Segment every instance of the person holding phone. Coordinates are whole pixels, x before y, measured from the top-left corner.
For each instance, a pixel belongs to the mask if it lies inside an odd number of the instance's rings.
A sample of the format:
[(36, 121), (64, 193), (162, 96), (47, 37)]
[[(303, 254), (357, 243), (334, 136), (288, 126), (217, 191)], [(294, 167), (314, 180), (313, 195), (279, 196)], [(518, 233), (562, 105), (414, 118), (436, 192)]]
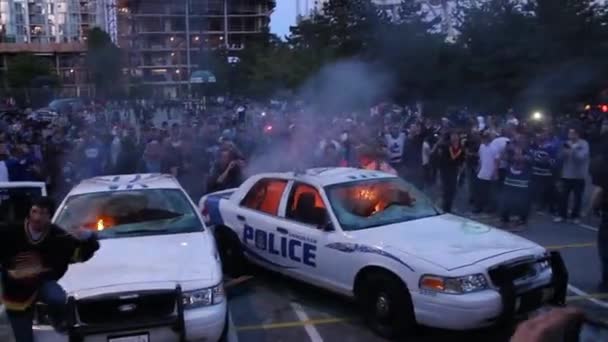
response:
[[(556, 223), (561, 222), (569, 218), (575, 223), (579, 223), (582, 204), (582, 198), (585, 187), (585, 181), (588, 171), (590, 159), (590, 155), (589, 146), (586, 140), (582, 139), (580, 136), (579, 130), (575, 128), (571, 128), (568, 133), (568, 139), (564, 144), (562, 149), (561, 198), (559, 205), (559, 216), (554, 219)], [(574, 197), (574, 207), (572, 208), (571, 215), (568, 215), (568, 205), (571, 193)]]
[(57, 282), (65, 273), (71, 263), (84, 262), (90, 259), (99, 248), (99, 243), (95, 234), (90, 231), (69, 232), (49, 222), (54, 208), (52, 201), (45, 197), (34, 200), (24, 223), (8, 224), (0, 228), (0, 275), (3, 292), (2, 299), (16, 342), (34, 342), (32, 327), (33, 317), (33, 305), (39, 301), (48, 305), (50, 315), (56, 329), (61, 330), (65, 328), (67, 297), (65, 292)]
[(213, 168), (207, 187), (207, 193), (239, 187), (243, 180), (243, 174), (244, 160), (238, 151), (234, 148), (224, 148), (219, 152), (219, 156), (217, 161)]

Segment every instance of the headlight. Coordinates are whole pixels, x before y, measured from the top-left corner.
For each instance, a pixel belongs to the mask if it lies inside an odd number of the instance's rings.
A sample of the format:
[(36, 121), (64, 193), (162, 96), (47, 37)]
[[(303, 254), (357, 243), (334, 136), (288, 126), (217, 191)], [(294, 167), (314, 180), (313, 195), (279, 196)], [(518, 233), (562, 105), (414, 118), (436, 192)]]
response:
[(189, 309), (201, 307), (205, 306), (209, 306), (218, 304), (224, 301), (225, 296), (223, 286), (223, 284), (220, 284), (215, 287), (191, 291), (185, 292), (182, 295), (183, 304), (185, 309)]
[(549, 268), (551, 268), (551, 264), (549, 260), (543, 260), (538, 263), (538, 266), (541, 272)]
[(432, 275), (425, 275), (421, 277), (419, 285), (421, 290), (425, 290), (450, 294), (464, 294), (483, 290), (488, 288), (488, 283), (485, 276), (482, 274), (475, 274), (459, 277), (444, 277)]

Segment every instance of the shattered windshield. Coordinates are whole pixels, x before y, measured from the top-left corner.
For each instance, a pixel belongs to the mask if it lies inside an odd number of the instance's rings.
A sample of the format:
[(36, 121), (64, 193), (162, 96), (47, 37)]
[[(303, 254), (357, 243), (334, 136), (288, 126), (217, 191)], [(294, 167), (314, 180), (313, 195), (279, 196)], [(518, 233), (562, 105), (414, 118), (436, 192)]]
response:
[(202, 225), (191, 204), (183, 192), (175, 189), (155, 189), (151, 190), (137, 190), (93, 193), (73, 196), (69, 198), (59, 214), (55, 223), (65, 229), (87, 229), (97, 231), (100, 238), (111, 238), (144, 235), (170, 234), (194, 232), (202, 230)]
[(358, 181), (328, 186), (326, 190), (331, 206), (342, 228), (347, 231), (364, 229), (414, 220), (441, 214), (427, 196), (410, 184), (398, 178)]

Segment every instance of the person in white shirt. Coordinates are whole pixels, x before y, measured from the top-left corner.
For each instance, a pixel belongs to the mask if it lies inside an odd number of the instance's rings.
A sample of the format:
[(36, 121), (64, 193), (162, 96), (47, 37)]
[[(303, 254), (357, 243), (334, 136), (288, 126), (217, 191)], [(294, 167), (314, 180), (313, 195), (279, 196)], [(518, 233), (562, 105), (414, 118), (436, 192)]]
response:
[(432, 168), (430, 161), (431, 156), (432, 152), (432, 148), (429, 142), (429, 138), (428, 136), (424, 138), (421, 151), (421, 155), (423, 172), (423, 185), (425, 188), (429, 187), (433, 185), (433, 181)]
[(0, 182), (8, 182), (10, 181), (9, 176), (8, 167), (5, 161), (8, 159), (8, 150), (5, 144), (1, 143), (0, 144)]
[(400, 175), (403, 176), (402, 172), (403, 170), (403, 157), (406, 139), (407, 138), (405, 133), (399, 130), (399, 127), (394, 125), (390, 127), (389, 132), (385, 136), (385, 142), (387, 149), (387, 153), (389, 162), (393, 168), (397, 170)]
[(508, 166), (506, 160), (502, 157), (511, 141), (512, 133), (512, 126), (507, 124), (507, 127), (503, 128), (500, 136), (494, 138), (490, 144), (491, 147), (495, 152), (500, 160), (499, 159), (498, 172), (498, 180), (502, 183), (506, 174), (506, 171)]
[(498, 166), (500, 155), (497, 149), (493, 148), (491, 142), (491, 133), (486, 131), (482, 134), (480, 147), (479, 148), (479, 169), (477, 175), (476, 190), (474, 214), (478, 214), (484, 211), (492, 201), (493, 189), (498, 178)]
[[(8, 150), (6, 144), (0, 142), (0, 182), (10, 182), (9, 176), (8, 167), (5, 161), (8, 159)], [(0, 217), (7, 217), (9, 208), (8, 205), (8, 201), (4, 201), (8, 199), (8, 195), (0, 192)]]

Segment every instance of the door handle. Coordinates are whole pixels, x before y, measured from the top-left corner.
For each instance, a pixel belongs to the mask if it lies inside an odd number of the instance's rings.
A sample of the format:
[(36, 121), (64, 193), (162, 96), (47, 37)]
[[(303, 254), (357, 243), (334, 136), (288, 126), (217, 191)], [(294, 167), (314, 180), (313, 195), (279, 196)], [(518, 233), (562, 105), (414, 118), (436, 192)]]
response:
[(245, 217), (241, 215), (237, 215), (237, 219), (244, 222), (245, 221), (246, 221)]
[(280, 227), (277, 227), (276, 229), (279, 233), (284, 234), (288, 234), (288, 230), (284, 228)]

